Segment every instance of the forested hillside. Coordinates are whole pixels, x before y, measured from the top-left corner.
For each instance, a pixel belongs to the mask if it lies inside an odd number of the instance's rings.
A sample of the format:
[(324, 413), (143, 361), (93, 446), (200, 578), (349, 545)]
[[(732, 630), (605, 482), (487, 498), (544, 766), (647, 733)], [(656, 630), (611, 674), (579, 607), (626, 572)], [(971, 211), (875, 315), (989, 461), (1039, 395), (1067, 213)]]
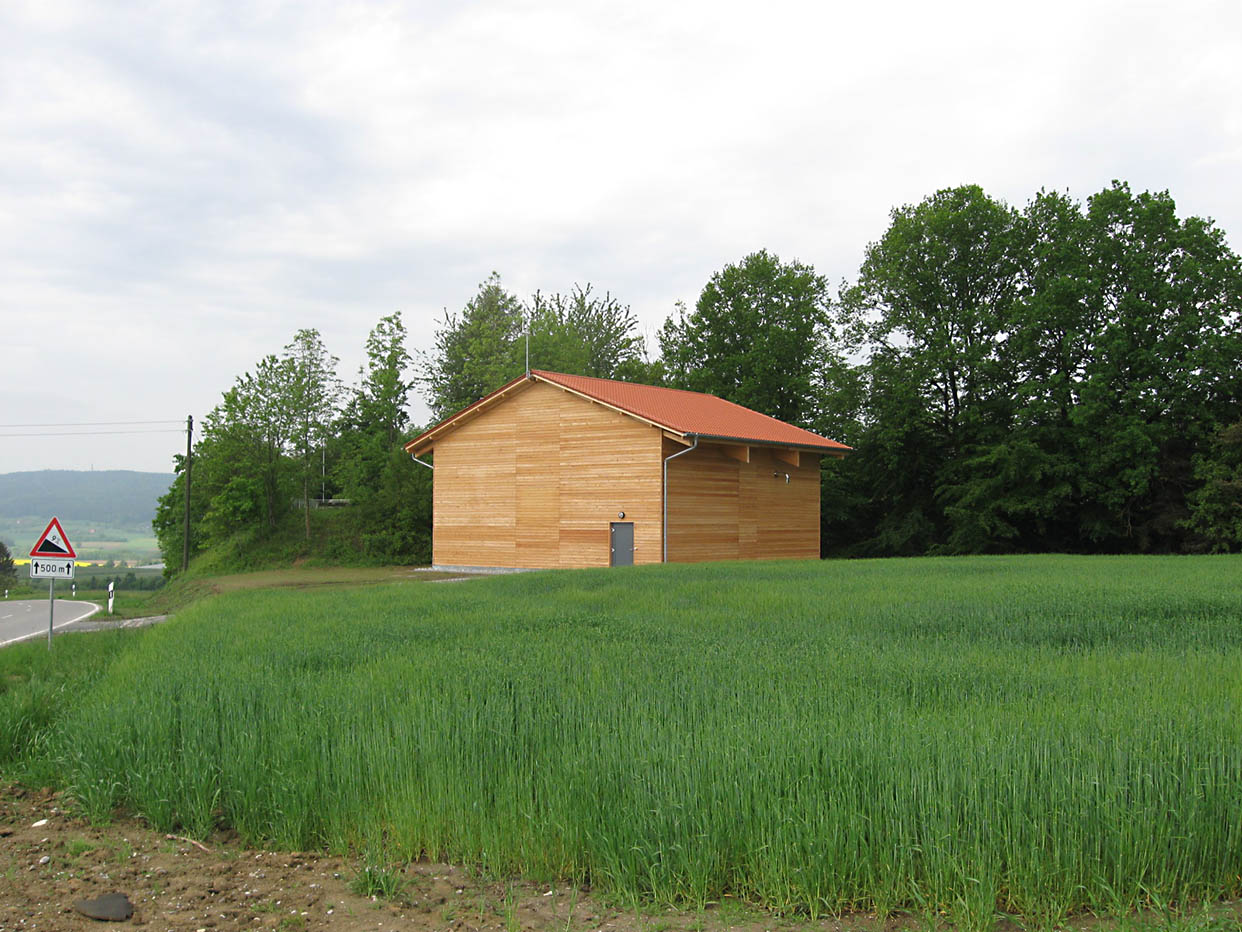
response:
[[(418, 431), (406, 414), (410, 391), (420, 390), (437, 418), (447, 416), (523, 372), (526, 343), (538, 368), (707, 391), (850, 444), (854, 454), (823, 466), (822, 551), (834, 555), (1018, 552), (1194, 552), (1242, 548), (1242, 265), (1220, 229), (1203, 217), (1180, 218), (1168, 192), (1138, 193), (1119, 182), (1081, 202), (1059, 192), (1040, 191), (1018, 209), (971, 185), (945, 190), (893, 210), (888, 231), (864, 250), (856, 278), (836, 289), (809, 263), (758, 250), (712, 274), (692, 309), (679, 302), (659, 332), (659, 357), (651, 358), (630, 307), (587, 286), (522, 300), (491, 275), (457, 313), (445, 313), (432, 347), (409, 351), (400, 313), (382, 318), (366, 340), (367, 360), (354, 387), (343, 387), (316, 330), (300, 330), (280, 355), (267, 355), (230, 387), (206, 420), (195, 449), (191, 553), (222, 545), (238, 532), (274, 533), (295, 506), (323, 496), (350, 499), (351, 551), (377, 561), (426, 561), (430, 557), (431, 474), (405, 457), (400, 444)], [(170, 569), (181, 565), (181, 474), (161, 503), (155, 526)]]
[(158, 499), (167, 489), (174, 477), (170, 474), (129, 471), (84, 471), (47, 470), (0, 474), (0, 517), (13, 517), (71, 515), (76, 518), (129, 527), (150, 528)]

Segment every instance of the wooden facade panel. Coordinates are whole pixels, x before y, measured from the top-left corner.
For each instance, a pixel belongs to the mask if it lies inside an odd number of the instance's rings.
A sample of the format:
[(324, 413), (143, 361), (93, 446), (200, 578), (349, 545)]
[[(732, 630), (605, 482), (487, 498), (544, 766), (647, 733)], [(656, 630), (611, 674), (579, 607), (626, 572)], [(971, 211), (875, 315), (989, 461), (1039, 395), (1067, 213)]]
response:
[(752, 549), (744, 549), (742, 556), (748, 559), (798, 558), (818, 558), (820, 550), (819, 535), (820, 458), (804, 452), (799, 458), (799, 465), (795, 466), (778, 450), (755, 449), (745, 482), (750, 490), (742, 516), (743, 525), (753, 537)]
[(669, 462), (669, 560), (678, 562), (739, 559), (739, 469), (744, 465), (719, 448), (708, 444)]
[(568, 567), (606, 566), (610, 563), (611, 521), (634, 522), (634, 564), (659, 562), (661, 533), (661, 431), (606, 407), (561, 393), (563, 399), (560, 418), (560, 468), (558, 486), (561, 503), (560, 526), (560, 565)]
[(438, 440), (435, 447), (433, 558), (437, 564), (521, 567), (569, 567), (608, 566), (610, 553), (610, 522), (619, 520), (635, 522), (635, 562), (658, 562), (660, 554), (660, 431), (603, 406), (594, 405), (545, 383), (532, 383)]
[(556, 399), (548, 395), (528, 391), (525, 402), (514, 409), (518, 454), (515, 464), (516, 486), (516, 534), (515, 559), (518, 554), (535, 566), (559, 566), (559, 549), (558, 530), (560, 506), (556, 483), (548, 480), (559, 469), (559, 412)]
[[(737, 460), (734, 451), (706, 445), (669, 463), (669, 558), (672, 563), (735, 559), (810, 558), (819, 557), (819, 457), (803, 453), (796, 467), (780, 451), (752, 446), (748, 463)], [(664, 455), (679, 451), (677, 445), (666, 441)]]

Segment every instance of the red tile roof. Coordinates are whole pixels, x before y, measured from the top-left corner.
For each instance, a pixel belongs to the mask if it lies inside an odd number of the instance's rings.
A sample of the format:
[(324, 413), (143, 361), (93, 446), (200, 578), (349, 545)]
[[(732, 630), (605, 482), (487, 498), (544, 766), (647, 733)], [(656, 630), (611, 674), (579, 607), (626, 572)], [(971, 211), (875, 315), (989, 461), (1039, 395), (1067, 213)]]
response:
[(577, 392), (680, 434), (764, 444), (817, 448), (835, 451), (848, 451), (848, 446), (710, 394), (595, 378), (532, 370), (532, 376)]
[[(605, 404), (675, 433), (735, 442), (817, 449), (841, 455), (852, 448), (803, 429), (712, 395), (695, 392), (531, 369), (532, 380), (547, 382)], [(405, 445), (407, 450), (425, 446), (430, 434), (438, 434), (463, 415), (500, 396), (524, 380), (524, 375), (447, 419)]]

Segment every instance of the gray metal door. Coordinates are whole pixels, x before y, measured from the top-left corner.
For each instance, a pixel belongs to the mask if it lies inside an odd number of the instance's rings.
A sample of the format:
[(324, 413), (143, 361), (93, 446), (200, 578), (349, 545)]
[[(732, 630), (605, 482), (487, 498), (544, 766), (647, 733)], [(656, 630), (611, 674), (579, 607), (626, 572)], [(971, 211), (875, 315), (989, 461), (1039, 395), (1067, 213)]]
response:
[(610, 561), (610, 566), (632, 566), (634, 562), (634, 526), (632, 522), (612, 522), (610, 533), (610, 544), (611, 548)]

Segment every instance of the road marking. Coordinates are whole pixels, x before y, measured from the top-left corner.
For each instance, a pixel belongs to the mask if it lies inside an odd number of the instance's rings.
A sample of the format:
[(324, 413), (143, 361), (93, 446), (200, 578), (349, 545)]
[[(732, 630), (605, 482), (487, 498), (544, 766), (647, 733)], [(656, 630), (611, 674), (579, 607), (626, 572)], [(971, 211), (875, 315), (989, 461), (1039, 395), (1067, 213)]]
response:
[[(94, 603), (65, 600), (64, 604), (73, 604), (90, 606), (90, 610), (79, 616), (63, 622), (53, 625), (53, 632), (88, 618), (101, 610), (101, 606)], [(0, 648), (25, 640), (46, 635), (46, 631), (35, 632), (5, 641), (0, 641)]]

